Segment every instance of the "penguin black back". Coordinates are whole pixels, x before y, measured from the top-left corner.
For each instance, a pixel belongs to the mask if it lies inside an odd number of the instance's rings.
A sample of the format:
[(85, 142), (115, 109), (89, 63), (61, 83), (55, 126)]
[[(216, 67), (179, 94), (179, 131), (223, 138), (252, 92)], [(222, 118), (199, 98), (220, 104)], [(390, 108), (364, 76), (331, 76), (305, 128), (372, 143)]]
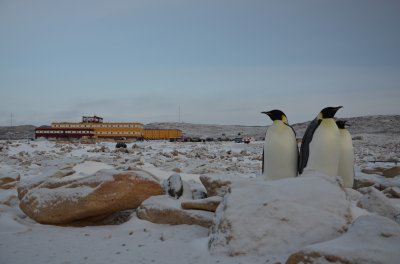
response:
[(336, 113), (343, 106), (339, 106), (337, 107), (327, 107), (321, 110), (321, 111), (315, 119), (311, 122), (307, 128), (303, 137), (302, 142), (300, 149), (299, 161), (298, 168), (299, 174), (303, 174), (302, 173), (307, 164), (309, 156), (309, 148), (310, 142), (311, 142), (315, 131), (318, 127), (322, 121), (322, 119), (333, 118)]
[(317, 117), (311, 122), (307, 128), (303, 137), (300, 149), (299, 162), (298, 166), (299, 174), (302, 174), (303, 170), (306, 166), (308, 161), (309, 153), (309, 145), (312, 139), (314, 133), (317, 128), (320, 124), (322, 120)]

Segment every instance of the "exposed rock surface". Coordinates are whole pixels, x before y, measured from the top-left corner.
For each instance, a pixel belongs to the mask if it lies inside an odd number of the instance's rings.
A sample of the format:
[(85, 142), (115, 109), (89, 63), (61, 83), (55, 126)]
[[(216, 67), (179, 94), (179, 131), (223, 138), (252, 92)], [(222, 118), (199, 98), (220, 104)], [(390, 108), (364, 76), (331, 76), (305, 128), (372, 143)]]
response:
[(182, 180), (179, 174), (173, 174), (163, 183), (166, 193), (168, 193), (171, 197), (178, 198), (182, 196), (183, 192), (183, 185)]
[(52, 175), (48, 176), (50, 177), (55, 178), (61, 178), (71, 175), (75, 173), (75, 171), (71, 169), (64, 169), (60, 170), (56, 172)]
[(203, 199), (187, 201), (182, 202), (181, 205), (183, 209), (193, 209), (209, 211), (214, 212), (221, 202), (222, 201), (222, 197), (218, 196), (214, 196)]
[(0, 189), (7, 189), (14, 188), (20, 179), (20, 174), (15, 172), (10, 172), (5, 175), (0, 174)]
[[(325, 176), (321, 174), (314, 173), (313, 175), (299, 177), (268, 182), (257, 179), (231, 183), (231, 193), (226, 195), (223, 202), (216, 212), (216, 224), (212, 227), (209, 242), (209, 247), (212, 253), (223, 253), (231, 256), (249, 254), (264, 255), (287, 254), (308, 245), (333, 239), (339, 236), (344, 232), (351, 221), (350, 210), (350, 202), (341, 186), (338, 178)], [(310, 190), (309, 186), (315, 186)]]
[(69, 224), (76, 221), (96, 217), (104, 218), (116, 212), (129, 209), (136, 208), (146, 199), (153, 195), (158, 195), (162, 193), (162, 189), (159, 183), (153, 179), (152, 175), (144, 171), (132, 171), (100, 170), (94, 174), (77, 180), (70, 180), (63, 181), (50, 178), (44, 181), (29, 184), (18, 188), (18, 193), (20, 200), (20, 208), (30, 217), (39, 223), (48, 224)]
[(386, 188), (383, 192), (387, 197), (392, 198), (400, 198), (400, 188), (398, 187), (390, 187)]
[(380, 216), (372, 215), (365, 215), (356, 219), (345, 234), (333, 240), (320, 243), (309, 246), (291, 255), (285, 263), (292, 264), (335, 263), (352, 264), (395, 264), (399, 263), (400, 255), (400, 226), (388, 219)]
[(200, 210), (185, 210), (181, 208), (180, 201), (170, 197), (167, 195), (160, 195), (151, 197), (143, 202), (137, 210), (137, 214), (138, 218), (159, 224), (166, 224), (177, 225), (182, 224), (193, 225), (197, 225), (209, 228), (213, 223), (213, 219), (214, 213)]
[(388, 168), (377, 167), (373, 168), (366, 168), (362, 169), (362, 172), (368, 174), (378, 174), (388, 178), (392, 178), (400, 175), (400, 167), (398, 166), (394, 166), (396, 167)]
[(372, 186), (375, 184), (375, 183), (376, 182), (371, 179), (361, 179), (355, 178), (354, 181), (353, 187), (354, 189), (358, 189)]
[(221, 177), (213, 177), (205, 175), (200, 175), (200, 180), (206, 189), (208, 197), (209, 196), (224, 196), (225, 194), (230, 192), (230, 188), (231, 182), (229, 179)]
[(397, 167), (394, 167), (387, 169), (382, 172), (383, 176), (391, 178), (397, 176), (399, 176), (400, 174), (400, 168), (399, 166), (395, 166)]

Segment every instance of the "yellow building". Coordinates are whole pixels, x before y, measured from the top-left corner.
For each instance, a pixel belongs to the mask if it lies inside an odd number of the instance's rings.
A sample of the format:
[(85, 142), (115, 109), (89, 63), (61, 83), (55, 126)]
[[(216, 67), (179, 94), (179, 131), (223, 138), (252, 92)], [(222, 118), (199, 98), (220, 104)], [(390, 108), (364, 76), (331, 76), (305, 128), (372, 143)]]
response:
[(104, 123), (102, 118), (96, 116), (90, 117), (85, 116), (82, 118), (82, 122), (77, 123), (75, 122), (55, 122), (51, 124), (51, 128), (64, 129), (93, 129), (95, 137), (100, 138), (144, 138), (144, 125), (140, 123), (115, 122), (109, 123)]
[(182, 131), (177, 129), (145, 129), (144, 132), (144, 139), (149, 140), (169, 139), (181, 139), (182, 137)]

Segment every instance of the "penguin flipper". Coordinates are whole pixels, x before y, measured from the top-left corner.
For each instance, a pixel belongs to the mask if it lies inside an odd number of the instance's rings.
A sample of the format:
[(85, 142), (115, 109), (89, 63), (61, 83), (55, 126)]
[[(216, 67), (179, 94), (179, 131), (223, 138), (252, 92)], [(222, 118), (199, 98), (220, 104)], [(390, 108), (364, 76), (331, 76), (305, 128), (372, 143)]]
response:
[(309, 145), (312, 140), (314, 132), (320, 124), (322, 120), (317, 118), (315, 118), (309, 125), (307, 128), (303, 137), (302, 142), (300, 149), (299, 161), (298, 170), (299, 174), (302, 174), (303, 170), (306, 166), (308, 161), (309, 153)]
[[(297, 158), (297, 173), (296, 177), (299, 173), (298, 172), (299, 172), (300, 156), (299, 149), (296, 143)], [(287, 124), (284, 124), (291, 128), (294, 134), (295, 140), (297, 137), (297, 136), (296, 132), (293, 127)]]
[(262, 159), (262, 175), (264, 172), (264, 150), (263, 148)]

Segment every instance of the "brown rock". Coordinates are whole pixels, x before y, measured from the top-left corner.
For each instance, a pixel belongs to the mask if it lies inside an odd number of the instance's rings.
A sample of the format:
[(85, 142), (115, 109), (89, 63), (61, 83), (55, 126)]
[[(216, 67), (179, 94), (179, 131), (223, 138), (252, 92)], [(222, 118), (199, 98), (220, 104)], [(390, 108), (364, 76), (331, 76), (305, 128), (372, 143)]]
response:
[(75, 173), (75, 171), (71, 169), (64, 169), (59, 171), (58, 171), (53, 174), (50, 176), (48, 177), (57, 178), (61, 178), (71, 175)]
[(230, 189), (231, 181), (230, 181), (226, 179), (217, 178), (213, 178), (209, 176), (204, 175), (200, 175), (200, 180), (206, 189), (208, 197), (209, 196), (219, 196), (223, 197), (225, 194), (230, 192)]
[(174, 168), (173, 171), (177, 173), (181, 173), (183, 171), (179, 168)]
[(16, 175), (6, 176), (0, 177), (0, 189), (7, 189), (14, 188), (17, 182), (20, 181), (20, 174), (16, 173), (13, 173)]
[(400, 188), (398, 187), (390, 187), (386, 188), (383, 192), (387, 197), (392, 198), (400, 198)]
[(118, 225), (128, 221), (131, 217), (131, 216), (134, 211), (135, 210), (123, 210), (125, 211), (121, 211), (111, 214), (110, 216), (109, 214), (92, 217), (81, 220), (75, 221), (64, 225), (67, 226), (71, 226), (80, 227), (89, 226), (110, 225)]
[(11, 182), (14, 182), (16, 179), (9, 177), (2, 177), (4, 178), (0, 178), (0, 185), (7, 184)]
[(394, 167), (391, 167), (393, 168), (383, 170), (382, 174), (384, 174), (382, 175), (388, 178), (392, 178), (396, 176), (399, 176), (400, 174), (400, 167), (398, 166)]
[(203, 199), (187, 201), (181, 203), (181, 207), (184, 209), (192, 209), (203, 210), (208, 211), (215, 212), (216, 209), (221, 202), (222, 201), (222, 197), (218, 196), (214, 196)]
[(160, 196), (154, 196), (150, 198), (143, 202), (137, 210), (137, 214), (138, 218), (159, 224), (163, 224), (180, 225), (178, 224), (197, 225), (202, 226), (207, 228), (211, 226), (213, 222), (214, 213), (198, 210), (183, 210), (180, 206), (180, 201), (170, 197), (167, 195), (162, 195)]
[(101, 216), (108, 216), (116, 212), (129, 209), (136, 208), (146, 199), (153, 195), (158, 195), (162, 193), (161, 185), (154, 180), (152, 175), (144, 171), (131, 171), (121, 172), (114, 170), (101, 170), (93, 175), (73, 181), (63, 181), (59, 179), (51, 179), (18, 188), (18, 194), (20, 198), (20, 208), (30, 217), (40, 223), (47, 224), (66, 224), (90, 218)]
[(366, 174), (375, 174), (382, 175), (382, 174), (385, 169), (381, 167), (375, 167), (373, 168), (365, 168), (361, 169), (361, 173), (362, 172)]
[(308, 252), (306, 253), (301, 251), (291, 255), (286, 262), (286, 264), (310, 264), (319, 263), (318, 261), (325, 263), (320, 259), (324, 259), (326, 263), (348, 264), (352, 264), (352, 262), (347, 261), (349, 260), (341, 259), (340, 257), (333, 255), (321, 255), (321, 253), (317, 252)]
[(359, 179), (355, 178), (354, 180), (353, 189), (357, 189), (355, 190), (362, 188), (373, 186), (376, 183), (372, 180), (368, 179)]
[(376, 174), (381, 175), (387, 178), (392, 178), (400, 175), (400, 167), (398, 166), (394, 166), (396, 167), (388, 168), (377, 167), (373, 168), (365, 168), (361, 170), (363, 173), (370, 174)]
[[(21, 183), (17, 186), (18, 198), (21, 200), (28, 192), (28, 191), (39, 188), (44, 189), (53, 189), (68, 185), (78, 181), (74, 180), (59, 180), (55, 178), (49, 177), (48, 179), (30, 182), (25, 182)], [(95, 186), (93, 183), (93, 187)]]
[(6, 190), (15, 188), (17, 183), (19, 182), (14, 181), (9, 183), (3, 184), (0, 185), (0, 189), (4, 189)]

